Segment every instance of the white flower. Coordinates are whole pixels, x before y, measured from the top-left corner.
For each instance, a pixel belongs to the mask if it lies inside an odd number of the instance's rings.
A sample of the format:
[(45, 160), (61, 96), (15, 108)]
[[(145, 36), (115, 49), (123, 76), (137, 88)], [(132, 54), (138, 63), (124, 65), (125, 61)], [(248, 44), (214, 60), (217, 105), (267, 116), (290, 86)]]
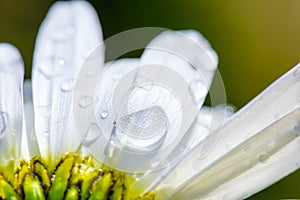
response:
[[(8, 194), (13, 193), (7, 185), (13, 178), (13, 168), (19, 165), (21, 159), (30, 159), (39, 155), (49, 166), (67, 153), (76, 152), (84, 156), (90, 154), (111, 167), (126, 171), (130, 174), (134, 172), (145, 172), (137, 175), (131, 189), (142, 194), (154, 190), (157, 198), (166, 199), (241, 199), (252, 195), (298, 169), (300, 165), (300, 111), (300, 65), (289, 71), (243, 108), (233, 115), (230, 106), (218, 106), (210, 108), (202, 105), (212, 81), (218, 61), (216, 54), (205, 39), (195, 31), (164, 31), (153, 39), (139, 59), (122, 59), (104, 64), (104, 48), (100, 23), (94, 10), (86, 1), (56, 2), (51, 9), (42, 25), (37, 38), (33, 62), (32, 83), (25, 81), (23, 94), (23, 61), (18, 51), (11, 45), (4, 43), (0, 44), (0, 164), (0, 198), (9, 198)], [(146, 33), (154, 34), (164, 29), (145, 29), (135, 30), (106, 41), (108, 45), (132, 35), (146, 37)], [(137, 44), (132, 51), (142, 47)], [(124, 50), (120, 49), (120, 54), (128, 53)]]

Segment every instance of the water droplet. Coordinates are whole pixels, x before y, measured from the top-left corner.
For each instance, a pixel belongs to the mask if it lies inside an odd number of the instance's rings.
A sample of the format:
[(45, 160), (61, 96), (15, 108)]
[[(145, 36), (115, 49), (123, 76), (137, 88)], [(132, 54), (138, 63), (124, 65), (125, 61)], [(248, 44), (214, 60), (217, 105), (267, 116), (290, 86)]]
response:
[(57, 63), (59, 64), (57, 65), (64, 66), (65, 64), (65, 60), (63, 58), (59, 58), (61, 59), (58, 59)]
[(99, 126), (95, 123), (91, 123), (85, 134), (84, 143), (84, 145), (89, 146), (93, 143), (100, 137), (101, 137), (101, 131)]
[(5, 134), (5, 130), (7, 126), (7, 122), (8, 114), (5, 112), (0, 111), (0, 138), (4, 137), (5, 136), (4, 132)]
[(263, 164), (267, 164), (266, 163), (269, 158), (270, 157), (266, 154), (260, 154), (258, 158), (258, 161)]
[(100, 116), (102, 120), (103, 119), (106, 119), (108, 117), (109, 113), (107, 110), (103, 110), (105, 111), (102, 111)]
[(299, 68), (295, 70), (294, 70), (293, 74), (294, 76), (298, 76), (300, 73), (300, 68)]
[(61, 90), (64, 92), (69, 92), (73, 90), (75, 86), (75, 79), (69, 79), (65, 81), (64, 81), (61, 86)]
[(186, 145), (182, 144), (181, 143), (178, 147), (178, 148), (181, 153), (185, 151), (188, 147)]
[(93, 101), (93, 98), (90, 96), (85, 95), (85, 96), (80, 97), (80, 98), (78, 102), (79, 106), (82, 108), (87, 108), (92, 105)]
[(192, 81), (191, 81), (189, 85), (190, 85), (189, 91), (191, 95), (193, 98), (193, 102), (196, 104), (198, 104), (202, 102), (205, 98), (208, 90), (205, 84), (200, 80), (194, 80)]

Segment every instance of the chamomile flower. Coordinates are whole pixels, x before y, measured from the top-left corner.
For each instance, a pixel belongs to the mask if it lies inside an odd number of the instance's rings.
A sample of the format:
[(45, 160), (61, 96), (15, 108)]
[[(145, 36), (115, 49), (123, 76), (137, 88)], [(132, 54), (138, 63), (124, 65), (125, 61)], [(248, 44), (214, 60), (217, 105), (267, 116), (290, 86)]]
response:
[[(100, 24), (96, 12), (86, 1), (56, 2), (51, 8), (38, 33), (33, 61), (32, 80), (23, 82), (24, 69), (21, 55), (14, 46), (4, 43), (0, 45), (0, 199), (113, 199), (117, 200), (150, 199), (239, 199), (246, 198), (277, 181), (299, 168), (300, 164), (300, 110), (300, 66), (296, 66), (275, 82), (243, 108), (233, 115), (233, 107), (226, 104), (211, 107), (202, 106), (214, 78), (218, 81), (217, 95), (211, 90), (210, 95), (213, 104), (214, 96), (223, 96), (225, 104), (225, 93), (220, 76), (217, 72), (218, 56), (203, 36), (197, 32), (192, 30), (174, 31), (157, 28), (148, 28), (136, 29), (119, 34), (103, 42)], [(134, 59), (116, 59), (124, 54), (144, 47), (142, 57)], [(111, 61), (105, 63), (105, 45), (107, 49), (107, 55)], [(149, 44), (149, 38), (153, 38)]]

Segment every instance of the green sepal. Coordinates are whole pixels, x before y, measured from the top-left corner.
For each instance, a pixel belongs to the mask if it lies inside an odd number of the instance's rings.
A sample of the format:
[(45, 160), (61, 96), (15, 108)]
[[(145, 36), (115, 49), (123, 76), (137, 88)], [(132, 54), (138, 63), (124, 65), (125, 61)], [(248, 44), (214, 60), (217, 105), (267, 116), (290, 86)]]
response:
[(66, 200), (78, 200), (79, 198), (78, 188), (74, 185), (72, 186), (68, 189), (65, 199)]
[(87, 200), (90, 195), (90, 189), (95, 179), (99, 176), (101, 172), (98, 170), (96, 170), (92, 168), (89, 168), (91, 169), (86, 171), (90, 171), (86, 173), (81, 185), (81, 200)]
[(110, 187), (111, 187), (113, 183), (112, 174), (109, 172), (105, 173), (104, 174), (95, 184), (94, 184), (92, 188), (92, 192), (90, 197), (89, 200), (98, 200), (107, 199)]
[(46, 168), (44, 164), (37, 158), (35, 158), (35, 159), (31, 161), (31, 166), (33, 166), (33, 172), (38, 176), (40, 180), (43, 184), (43, 186), (46, 194), (48, 192), (51, 185), (50, 179)]
[(114, 181), (115, 185), (114, 183), (112, 190), (112, 195), (110, 196), (110, 200), (122, 200), (123, 198), (123, 191), (125, 186), (124, 185), (124, 178), (125, 178), (123, 173), (115, 171), (113, 173)]
[(16, 193), (12, 187), (8, 182), (4, 180), (2, 176), (0, 176), (0, 199), (15, 200), (21, 200), (21, 197)]
[(26, 176), (24, 181), (23, 184), (23, 189), (25, 197), (25, 200), (45, 200), (44, 191), (40, 184), (40, 182), (36, 177), (30, 176)]
[(51, 200), (62, 200), (64, 197), (65, 191), (67, 190), (68, 182), (69, 176), (70, 178), (72, 168), (74, 163), (75, 157), (71, 155), (72, 156), (68, 156), (64, 159), (62, 161), (57, 168), (54, 175), (53, 174), (54, 179), (53, 180), (51, 190), (50, 188), (48, 199)]

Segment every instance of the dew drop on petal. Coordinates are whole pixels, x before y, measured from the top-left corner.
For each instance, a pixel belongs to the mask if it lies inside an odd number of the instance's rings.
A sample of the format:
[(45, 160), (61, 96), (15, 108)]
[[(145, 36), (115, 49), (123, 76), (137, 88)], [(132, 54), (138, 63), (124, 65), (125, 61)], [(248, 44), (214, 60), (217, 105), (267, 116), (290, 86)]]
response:
[(64, 92), (69, 92), (73, 90), (75, 86), (75, 80), (73, 79), (69, 79), (65, 81), (64, 81), (61, 86), (61, 90)]
[(86, 95), (81, 97), (80, 98), (78, 102), (79, 106), (82, 108), (87, 108), (92, 105), (93, 101), (93, 98), (90, 96)]
[(5, 136), (4, 132), (5, 134), (5, 130), (7, 126), (7, 120), (8, 116), (6, 115), (9, 115), (5, 112), (0, 111), (0, 138), (4, 137)]
[(57, 60), (58, 65), (63, 66), (65, 65), (66, 61), (62, 58), (61, 58)]
[(101, 136), (100, 132), (101, 134), (100, 127), (95, 123), (91, 123), (89, 126), (89, 127), (85, 135), (84, 141), (85, 145), (89, 146), (90, 145), (94, 142), (95, 142), (95, 140), (99, 138)]
[(263, 164), (267, 164), (266, 163), (269, 158), (269, 156), (268, 155), (263, 153), (264, 154), (260, 154), (258, 158), (258, 161)]
[(100, 115), (101, 119), (106, 119), (108, 117), (109, 113), (107, 110), (103, 110), (105, 111), (102, 111)]

